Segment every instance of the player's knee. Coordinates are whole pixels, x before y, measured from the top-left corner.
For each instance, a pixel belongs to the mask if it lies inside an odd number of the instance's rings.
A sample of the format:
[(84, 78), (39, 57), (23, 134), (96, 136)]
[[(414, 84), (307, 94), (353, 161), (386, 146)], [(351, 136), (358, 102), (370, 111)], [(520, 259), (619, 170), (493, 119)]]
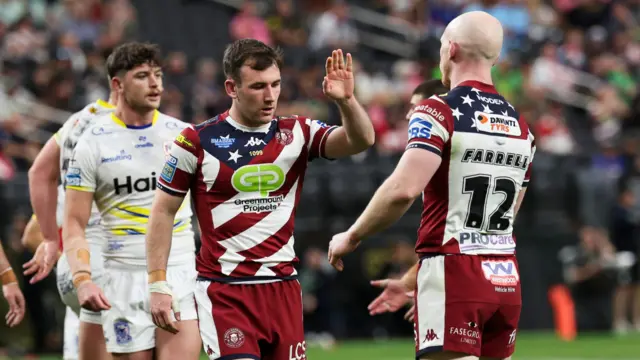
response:
[(447, 351), (439, 352), (429, 353), (425, 354), (420, 357), (421, 360), (477, 360), (478, 357), (470, 355), (463, 353)]

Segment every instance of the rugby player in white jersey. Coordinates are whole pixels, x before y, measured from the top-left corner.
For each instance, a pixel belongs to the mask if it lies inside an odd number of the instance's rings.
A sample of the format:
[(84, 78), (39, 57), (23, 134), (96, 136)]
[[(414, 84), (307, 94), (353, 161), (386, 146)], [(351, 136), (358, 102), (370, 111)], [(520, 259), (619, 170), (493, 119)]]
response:
[[(174, 240), (166, 278), (174, 293), (178, 333), (174, 335), (155, 326), (150, 315), (149, 291), (165, 291), (148, 285), (146, 266), (145, 241), (146, 226), (156, 186), (156, 178), (165, 161), (167, 147), (187, 124), (158, 112), (163, 87), (160, 51), (156, 45), (133, 42), (118, 46), (107, 60), (107, 68), (113, 90), (117, 93), (119, 102), (113, 113), (101, 117), (82, 135), (75, 148), (66, 177), (66, 198), (63, 234), (64, 248), (78, 293), (78, 299), (82, 307), (94, 311), (103, 310), (103, 328), (109, 353), (120, 359), (151, 359), (155, 353), (158, 359), (173, 359), (196, 360), (200, 351), (196, 311), (193, 293), (195, 282), (195, 245), (191, 222), (191, 208), (188, 200), (182, 203), (172, 227)], [(91, 280), (90, 256), (85, 231), (93, 200), (97, 204), (107, 236), (107, 243), (103, 251), (105, 278), (103, 290)]]
[(441, 38), (440, 63), (443, 84), (451, 89), (448, 93), (421, 101), (414, 108), (410, 118), (408, 146), (396, 169), (378, 190), (360, 218), (345, 232), (334, 236), (329, 247), (329, 260), (336, 269), (343, 270), (344, 266), (341, 258), (356, 248), (364, 238), (384, 229), (401, 217), (422, 193), (423, 209), (416, 249), (422, 260), (401, 279), (393, 283), (393, 296), (415, 289), (416, 310), (414, 324), (417, 359), (509, 359), (514, 352), (517, 328), (521, 307), (521, 290), (515, 254), (515, 240), (513, 236), (513, 221), (522, 202), (529, 179), (530, 165), (535, 152), (535, 141), (526, 123), (508, 101), (499, 95), (492, 84), (491, 68), (498, 59), (502, 45), (503, 30), (498, 20), (486, 13), (477, 11), (461, 15), (448, 24)]
[[(60, 235), (62, 227), (62, 214), (64, 207), (64, 182), (74, 148), (79, 138), (92, 124), (97, 118), (113, 111), (117, 102), (117, 95), (112, 92), (108, 101), (97, 100), (71, 116), (60, 129), (45, 145), (38, 155), (29, 171), (30, 195), (34, 214), (27, 229), (39, 229), (40, 235), (33, 232), (23, 238), (31, 248), (41, 239), (37, 246), (33, 259), (25, 264), (25, 275), (34, 275), (30, 283), (38, 282), (47, 276), (52, 269), (52, 265), (57, 259), (57, 284), (62, 301), (67, 307), (65, 317), (63, 359), (106, 359), (110, 357), (106, 351), (100, 312), (80, 308), (66, 256), (60, 253), (62, 242)], [(87, 238), (90, 248), (92, 277), (94, 282), (101, 283), (103, 279), (103, 270), (102, 247), (106, 241), (104, 231), (100, 223), (100, 214), (94, 203), (87, 228)], [(60, 180), (63, 185), (58, 186)]]

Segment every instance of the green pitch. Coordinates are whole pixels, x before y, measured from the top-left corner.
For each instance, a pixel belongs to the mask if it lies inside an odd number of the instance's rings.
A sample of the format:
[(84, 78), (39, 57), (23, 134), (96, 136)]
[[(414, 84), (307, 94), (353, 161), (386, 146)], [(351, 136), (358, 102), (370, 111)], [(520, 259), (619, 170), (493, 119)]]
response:
[[(516, 352), (513, 359), (517, 360), (640, 360), (640, 334), (617, 337), (606, 334), (583, 335), (573, 342), (564, 342), (557, 339), (553, 334), (541, 333), (523, 333), (518, 335)], [(317, 347), (309, 347), (307, 353), (307, 360), (406, 360), (413, 359), (413, 342), (408, 338), (407, 340), (377, 341), (354, 341), (339, 343), (333, 350), (323, 350)], [(59, 356), (49, 356), (40, 359), (59, 359)], [(208, 359), (203, 355), (202, 360)]]

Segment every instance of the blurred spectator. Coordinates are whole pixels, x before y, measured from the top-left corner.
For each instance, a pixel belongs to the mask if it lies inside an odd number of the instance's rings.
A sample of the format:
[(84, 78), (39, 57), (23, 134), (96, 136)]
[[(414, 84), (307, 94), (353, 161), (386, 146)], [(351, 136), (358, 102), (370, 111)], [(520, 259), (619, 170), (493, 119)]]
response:
[(272, 45), (273, 44), (266, 21), (261, 17), (259, 16), (256, 3), (252, 0), (245, 0), (243, 3), (242, 10), (235, 16), (230, 24), (230, 31), (231, 39), (234, 40), (249, 38), (257, 39), (267, 44)]
[(355, 50), (358, 40), (358, 34), (356, 29), (350, 19), (347, 5), (341, 1), (336, 1), (329, 9), (321, 14), (315, 22), (310, 33), (309, 46), (312, 50), (316, 51), (341, 48), (345, 52), (351, 52)]

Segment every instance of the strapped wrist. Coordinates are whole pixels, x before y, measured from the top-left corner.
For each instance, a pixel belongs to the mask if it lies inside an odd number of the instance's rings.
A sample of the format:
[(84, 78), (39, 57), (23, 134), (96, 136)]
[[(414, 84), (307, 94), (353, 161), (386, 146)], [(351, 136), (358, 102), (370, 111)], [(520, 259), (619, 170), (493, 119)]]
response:
[(73, 284), (76, 289), (82, 284), (86, 282), (91, 282), (91, 274), (90, 272), (82, 271), (77, 271), (73, 276), (72, 280)]
[(11, 267), (8, 267), (8, 268), (1, 272), (0, 275), (0, 282), (1, 280), (3, 286), (8, 285), (13, 283), (17, 283), (17, 278)]
[(166, 281), (166, 270), (160, 269), (158, 270), (154, 270), (148, 273), (148, 282), (149, 284), (157, 282)]

